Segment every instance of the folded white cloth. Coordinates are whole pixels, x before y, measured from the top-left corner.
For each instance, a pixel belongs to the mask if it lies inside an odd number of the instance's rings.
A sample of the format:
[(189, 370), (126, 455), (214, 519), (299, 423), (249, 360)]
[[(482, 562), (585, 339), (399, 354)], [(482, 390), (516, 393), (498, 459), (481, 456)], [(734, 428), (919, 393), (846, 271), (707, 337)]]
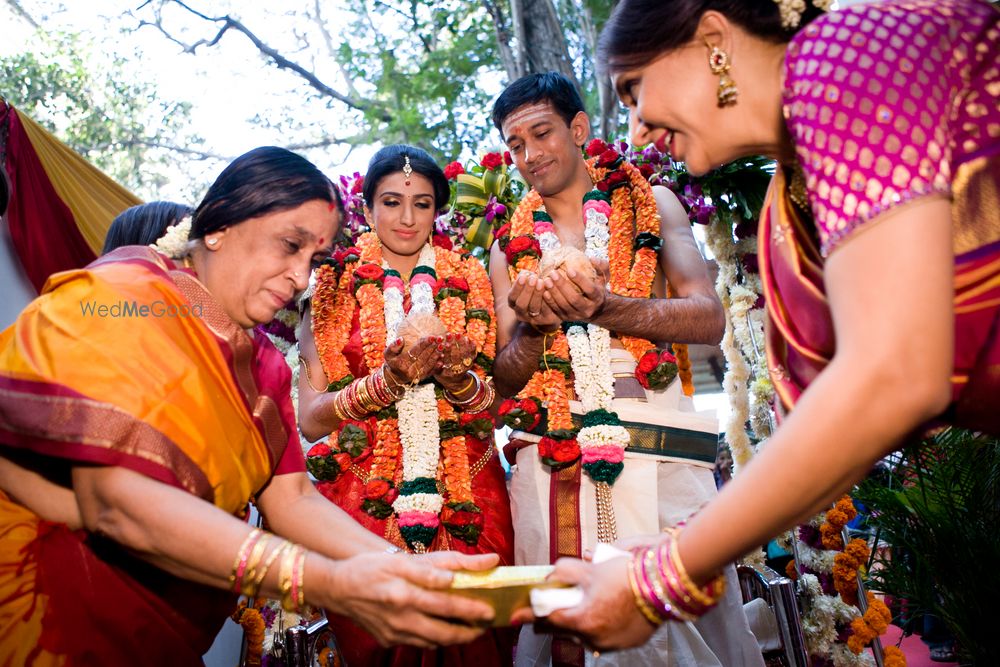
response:
[[(539, 589), (533, 589), (530, 593), (531, 605), (534, 615), (539, 618), (547, 616), (557, 610), (574, 607), (582, 603), (584, 595), (582, 588), (575, 586), (570, 587)], [(595, 549), (592, 561), (596, 564), (620, 557), (630, 557), (630, 553), (617, 548), (611, 545), (603, 543), (598, 543)]]

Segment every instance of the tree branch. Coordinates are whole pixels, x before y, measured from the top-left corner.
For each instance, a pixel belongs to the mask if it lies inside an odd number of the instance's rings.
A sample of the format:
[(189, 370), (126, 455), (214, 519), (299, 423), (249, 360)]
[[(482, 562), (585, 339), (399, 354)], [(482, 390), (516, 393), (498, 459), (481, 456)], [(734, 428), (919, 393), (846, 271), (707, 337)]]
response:
[(15, 14), (28, 23), (33, 28), (38, 29), (40, 26), (27, 11), (23, 8), (18, 0), (7, 0), (7, 3)]
[(354, 98), (360, 97), (344, 64), (340, 59), (331, 35), (327, 28), (321, 12), (321, 0), (314, 0), (314, 21), (323, 38), (326, 45), (329, 56), (336, 62), (345, 84), (350, 94)]
[(212, 18), (190, 7), (180, 0), (166, 0), (176, 4), (203, 20), (222, 25), (212, 39), (201, 39), (188, 45), (174, 37), (162, 26), (162, 20), (158, 15), (154, 22), (142, 21), (139, 26), (149, 25), (159, 30), (164, 36), (181, 46), (186, 53), (195, 54), (198, 47), (203, 46), (211, 47), (216, 45), (229, 30), (234, 30), (244, 35), (261, 53), (269, 58), (280, 69), (290, 70), (304, 80), (313, 88), (323, 95), (339, 101), (352, 108), (365, 112), (374, 112), (382, 122), (391, 122), (392, 118), (389, 113), (366, 101), (344, 95), (320, 80), (315, 73), (292, 61), (267, 44), (241, 22), (227, 15)]
[(493, 0), (483, 0), (483, 4), (487, 10), (493, 21), (496, 34), (498, 49), (509, 82), (513, 82), (523, 74), (511, 46), (512, 36), (501, 7)]

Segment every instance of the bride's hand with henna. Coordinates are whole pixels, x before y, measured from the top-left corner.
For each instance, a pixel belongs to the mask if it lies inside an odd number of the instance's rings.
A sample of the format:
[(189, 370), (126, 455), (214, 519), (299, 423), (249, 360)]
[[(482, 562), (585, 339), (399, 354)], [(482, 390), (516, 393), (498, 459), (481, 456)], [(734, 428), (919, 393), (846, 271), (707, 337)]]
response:
[(398, 339), (388, 346), (385, 351), (385, 365), (388, 372), (387, 379), (390, 383), (394, 381), (401, 385), (407, 385), (423, 381), (435, 373), (441, 362), (441, 355), (444, 337), (431, 336), (422, 338), (405, 351), (402, 339)]
[(435, 374), (435, 379), (447, 390), (453, 392), (458, 391), (468, 385), (469, 379), (467, 372), (472, 368), (476, 358), (476, 350), (475, 343), (467, 337), (459, 334), (448, 334), (445, 338), (442, 346), (439, 367)]

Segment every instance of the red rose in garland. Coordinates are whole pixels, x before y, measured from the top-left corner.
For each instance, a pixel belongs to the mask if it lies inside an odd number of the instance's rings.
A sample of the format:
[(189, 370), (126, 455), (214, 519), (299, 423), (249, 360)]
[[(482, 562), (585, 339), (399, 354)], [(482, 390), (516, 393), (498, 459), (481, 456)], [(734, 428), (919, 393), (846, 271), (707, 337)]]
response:
[(607, 168), (612, 166), (621, 159), (620, 154), (612, 148), (609, 147), (601, 153), (598, 159), (597, 166), (599, 168)]
[(551, 452), (552, 458), (558, 462), (571, 462), (576, 460), (580, 455), (580, 449), (576, 440), (565, 440), (557, 441), (551, 447)]
[(434, 234), (432, 237), (432, 245), (435, 247), (439, 247), (448, 250), (453, 250), (454, 245), (450, 237), (444, 234)]
[(308, 471), (318, 480), (322, 482), (326, 481), (331, 482), (335, 480), (342, 471), (342, 467), (329, 446), (323, 442), (315, 445), (309, 449), (306, 455), (306, 462)]
[(577, 441), (573, 438), (563, 439), (557, 439), (546, 435), (538, 442), (538, 453), (543, 463), (555, 469), (563, 468), (577, 460), (581, 455), (581, 451)]
[(444, 168), (444, 174), (448, 180), (452, 180), (456, 179), (458, 175), (465, 173), (465, 169), (461, 163), (457, 161), (453, 161)]
[(474, 413), (459, 413), (459, 423), (465, 430), (468, 435), (479, 440), (485, 440), (493, 431), (495, 426), (491, 415), (486, 411)]
[(502, 402), (498, 412), (499, 416), (507, 426), (517, 430), (531, 431), (537, 427), (540, 421), (540, 404), (534, 399), (529, 398), (521, 400), (509, 399)]
[(600, 155), (610, 148), (607, 143), (600, 139), (595, 138), (588, 143), (585, 150), (587, 155), (590, 157), (595, 157)]
[(377, 499), (384, 498), (392, 487), (387, 480), (380, 478), (371, 479), (365, 486), (364, 493), (366, 499)]
[(362, 510), (375, 518), (384, 519), (393, 514), (392, 503), (398, 496), (398, 490), (394, 488), (390, 481), (383, 478), (373, 478), (364, 486), (364, 499), (362, 503)]
[(538, 240), (530, 236), (525, 235), (512, 238), (508, 243), (505, 252), (508, 262), (512, 265), (516, 264), (517, 260), (523, 255), (529, 254), (536, 257), (540, 256), (541, 252)]
[(480, 162), (481, 166), (488, 170), (499, 169), (504, 163), (502, 155), (497, 152), (489, 152), (483, 156)]
[(450, 534), (468, 544), (473, 545), (477, 544), (480, 535), (484, 524), (484, 519), (481, 509), (473, 503), (469, 502), (461, 503), (448, 503), (441, 509), (441, 521)]
[(666, 350), (661, 351), (654, 349), (645, 353), (637, 365), (634, 375), (644, 388), (656, 390), (668, 386), (676, 376), (678, 371), (676, 357), (670, 352)]

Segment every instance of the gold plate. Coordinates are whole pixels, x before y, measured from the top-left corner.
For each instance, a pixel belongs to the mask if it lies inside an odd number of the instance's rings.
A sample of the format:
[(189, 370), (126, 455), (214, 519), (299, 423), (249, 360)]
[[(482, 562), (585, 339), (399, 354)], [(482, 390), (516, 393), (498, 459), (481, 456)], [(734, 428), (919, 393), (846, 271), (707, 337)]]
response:
[(554, 570), (554, 566), (503, 566), (484, 571), (461, 571), (455, 573), (451, 588), (456, 594), (485, 601), (493, 607), (495, 614), (492, 626), (501, 627), (510, 625), (510, 618), (515, 610), (530, 606), (530, 590), (537, 588), (551, 588), (564, 587), (566, 584), (546, 581), (547, 576)]

